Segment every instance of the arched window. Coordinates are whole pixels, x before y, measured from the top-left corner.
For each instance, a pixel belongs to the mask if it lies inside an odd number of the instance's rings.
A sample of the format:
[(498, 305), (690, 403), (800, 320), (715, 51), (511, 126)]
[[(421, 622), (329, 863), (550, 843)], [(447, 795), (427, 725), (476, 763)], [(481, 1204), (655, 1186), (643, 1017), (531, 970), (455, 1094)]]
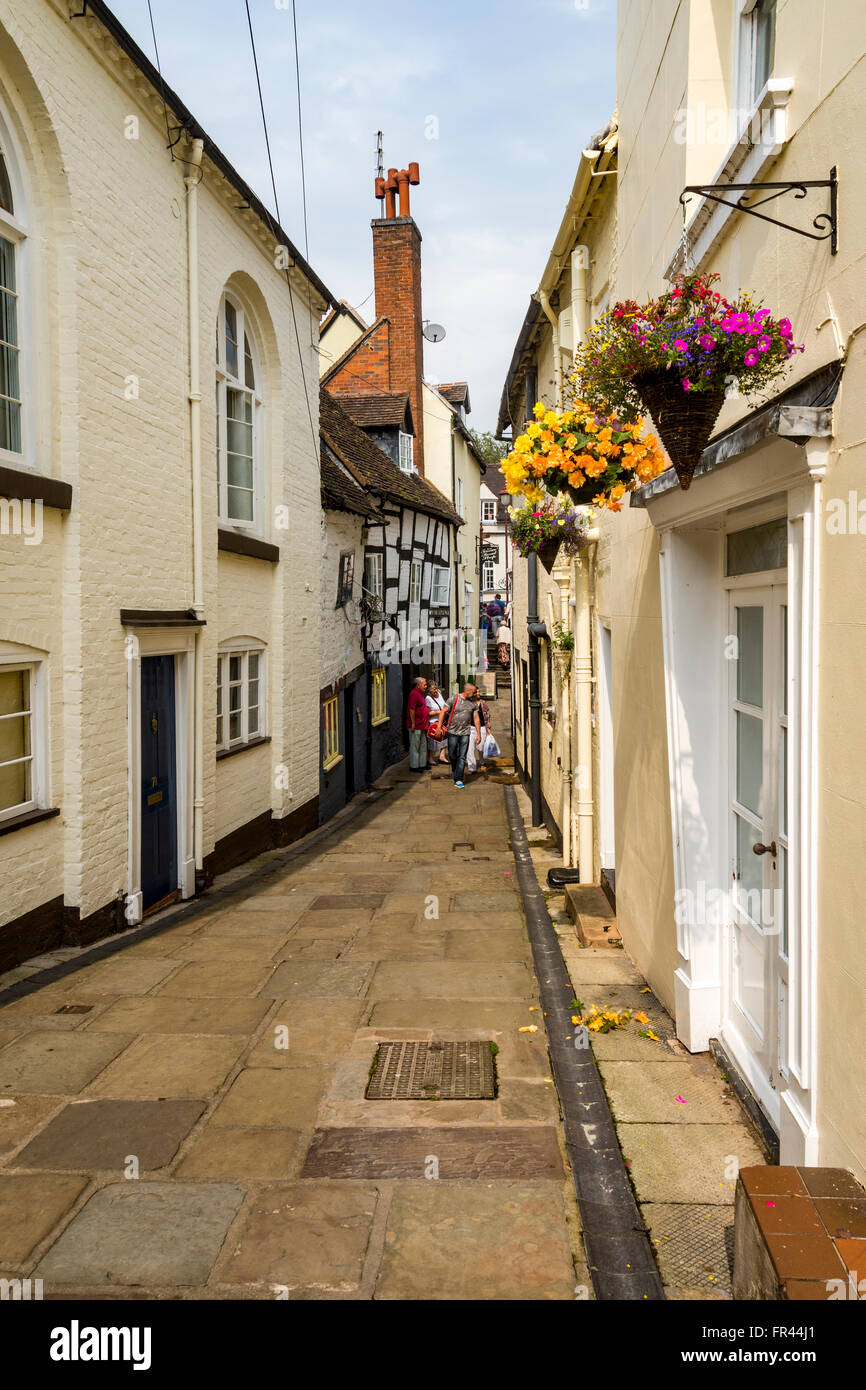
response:
[(22, 354), (22, 258), (25, 235), (20, 194), (14, 174), (14, 164), (3, 123), (0, 117), (0, 459), (19, 464), (25, 448), (25, 420)]
[(228, 293), (221, 300), (216, 336), (217, 470), (219, 495), (219, 516), (221, 520), (245, 527), (258, 527), (261, 514), (260, 419), (261, 405), (260, 374), (252, 327), (240, 302)]

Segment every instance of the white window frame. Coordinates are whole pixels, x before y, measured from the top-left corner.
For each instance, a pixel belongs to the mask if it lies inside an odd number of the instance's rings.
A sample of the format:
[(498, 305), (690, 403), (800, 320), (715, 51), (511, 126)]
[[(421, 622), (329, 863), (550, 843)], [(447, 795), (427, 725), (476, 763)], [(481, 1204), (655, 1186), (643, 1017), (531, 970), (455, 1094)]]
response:
[(736, 54), (734, 90), (741, 115), (740, 128), (750, 119), (768, 80), (772, 78), (775, 64), (775, 28), (778, 18), (778, 3), (774, 17), (773, 52), (768, 73), (759, 88), (756, 84), (757, 38), (759, 18), (762, 0), (740, 0), (735, 47)]
[[(30, 798), (13, 806), (0, 808), (0, 824), (33, 811), (47, 808), (47, 741), (45, 687), (45, 662), (33, 656), (27, 649), (11, 648), (6, 651), (0, 650), (0, 673), (5, 674), (25, 670), (29, 673), (29, 710), (25, 712), (30, 718), (30, 754), (25, 756), (30, 762)], [(19, 762), (23, 759), (11, 759), (3, 765)], [(20, 717), (13, 714), (1, 718)]]
[[(218, 516), (220, 524), (248, 531), (262, 532), (261, 519), (264, 514), (263, 501), (261, 366), (257, 345), (257, 336), (252, 318), (234, 293), (227, 291), (220, 298), (216, 337), (217, 353), (216, 376), (217, 412), (217, 462)], [(228, 453), (227, 430), (227, 394), (229, 390), (239, 391), (252, 402), (252, 520), (229, 516), (227, 467)], [(255, 385), (250, 389), (243, 376), (235, 376), (229, 372), (226, 360), (225, 324), (227, 303), (231, 305), (237, 317), (238, 370), (243, 374), (245, 354), (244, 341), (249, 343)]]
[(33, 449), (33, 373), (29, 329), (29, 247), (26, 214), (29, 199), (20, 174), (21, 163), (0, 108), (0, 149), (12, 192), (13, 212), (0, 208), (0, 235), (12, 244), (14, 249), (16, 317), (16, 329), (20, 402), (20, 451), (0, 447), (0, 464), (18, 468), (34, 466)]
[(420, 604), (422, 591), (423, 565), (423, 561), (416, 559), (412, 559), (410, 570), (409, 597), (409, 605)]
[[(218, 651), (216, 733), (216, 752), (224, 752), (258, 743), (267, 737), (267, 652), (264, 644), (243, 638), (221, 644)], [(252, 655), (258, 657), (258, 686), (258, 706), (251, 706), (249, 702), (249, 659)], [(235, 684), (241, 687), (241, 701), (239, 712), (230, 709), (230, 690)], [(230, 713), (240, 712), (240, 735), (232, 740), (230, 734)], [(229, 677), (231, 658), (240, 658), (240, 679), (232, 682)], [(258, 709), (258, 728), (251, 733), (249, 727), (249, 716), (252, 708)]]
[(443, 566), (434, 566), (432, 573), (432, 583), (430, 601), (430, 607), (446, 607), (450, 605), (451, 583), (451, 571), (449, 567)]
[(387, 702), (387, 667), (377, 667), (372, 670), (371, 695), (371, 725), (375, 727), (389, 721)]
[(415, 472), (414, 453), (414, 438), (410, 433), (400, 430), (398, 438), (398, 460), (401, 471), (408, 473)]
[(497, 519), (496, 514), (496, 503), (495, 499), (482, 499), (481, 504), (481, 522), (485, 525), (495, 524)]
[(344, 759), (340, 747), (340, 722), (339, 695), (337, 694), (322, 702), (323, 740), (322, 765), (323, 771), (329, 771)]
[(481, 587), (483, 592), (495, 589), (495, 566), (493, 561), (484, 561), (482, 564), (482, 580)]
[(383, 597), (383, 554), (379, 552), (369, 552), (365, 555), (364, 566), (363, 589), (368, 596)]

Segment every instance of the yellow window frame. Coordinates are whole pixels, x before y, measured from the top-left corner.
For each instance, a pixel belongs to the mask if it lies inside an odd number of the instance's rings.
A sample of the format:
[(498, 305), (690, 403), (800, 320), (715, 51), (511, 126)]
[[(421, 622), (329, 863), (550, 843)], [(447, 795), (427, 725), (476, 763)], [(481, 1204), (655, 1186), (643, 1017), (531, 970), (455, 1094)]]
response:
[(371, 723), (374, 727), (389, 721), (389, 715), (387, 709), (387, 693), (386, 670), (383, 666), (372, 671), (372, 700)]
[(323, 755), (322, 766), (325, 771), (329, 770), (335, 766), (341, 761), (343, 756), (340, 750), (339, 711), (339, 697), (335, 696), (323, 702), (322, 708), (323, 728)]

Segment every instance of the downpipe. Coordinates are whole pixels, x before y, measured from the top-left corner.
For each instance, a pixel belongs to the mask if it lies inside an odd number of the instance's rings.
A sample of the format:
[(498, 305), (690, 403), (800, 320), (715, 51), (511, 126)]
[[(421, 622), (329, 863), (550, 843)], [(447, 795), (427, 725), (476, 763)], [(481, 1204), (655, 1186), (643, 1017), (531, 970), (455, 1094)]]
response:
[[(193, 589), (193, 608), (197, 621), (205, 622), (203, 566), (203, 526), (202, 493), (200, 352), (199, 316), (200, 312), (198, 230), (198, 189), (202, 174), (203, 140), (197, 139), (192, 142), (188, 164), (191, 170), (184, 178), (187, 196), (189, 380), (190, 455), (192, 511)], [(195, 877), (194, 891), (203, 887), (203, 858), (204, 682), (203, 629), (197, 627), (194, 641), (194, 755), (193, 833)]]

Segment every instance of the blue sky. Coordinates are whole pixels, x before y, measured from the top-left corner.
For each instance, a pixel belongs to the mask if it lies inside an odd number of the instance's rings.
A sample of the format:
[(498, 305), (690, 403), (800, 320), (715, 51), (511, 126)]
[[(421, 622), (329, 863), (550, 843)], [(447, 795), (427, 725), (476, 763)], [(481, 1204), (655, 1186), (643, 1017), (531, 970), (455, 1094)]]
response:
[[(412, 190), (412, 212), (422, 232), (424, 314), (447, 329), (446, 341), (426, 349), (425, 371), (432, 379), (470, 381), (473, 424), (480, 429), (494, 427), (504, 377), (531, 292), (536, 288), (572, 184), (580, 151), (611, 115), (615, 101), (615, 0), (380, 0), (297, 0), (310, 261), (335, 296), (355, 305), (368, 321), (373, 315), (370, 219), (379, 213), (373, 190), (376, 130), (384, 130), (385, 168), (419, 161), (422, 183)], [(151, 0), (163, 75), (268, 206), (272, 198), (243, 0)], [(250, 0), (283, 225), (301, 250), (304, 244), (291, 0)], [(146, 0), (112, 0), (115, 13), (151, 59), (153, 50)]]

